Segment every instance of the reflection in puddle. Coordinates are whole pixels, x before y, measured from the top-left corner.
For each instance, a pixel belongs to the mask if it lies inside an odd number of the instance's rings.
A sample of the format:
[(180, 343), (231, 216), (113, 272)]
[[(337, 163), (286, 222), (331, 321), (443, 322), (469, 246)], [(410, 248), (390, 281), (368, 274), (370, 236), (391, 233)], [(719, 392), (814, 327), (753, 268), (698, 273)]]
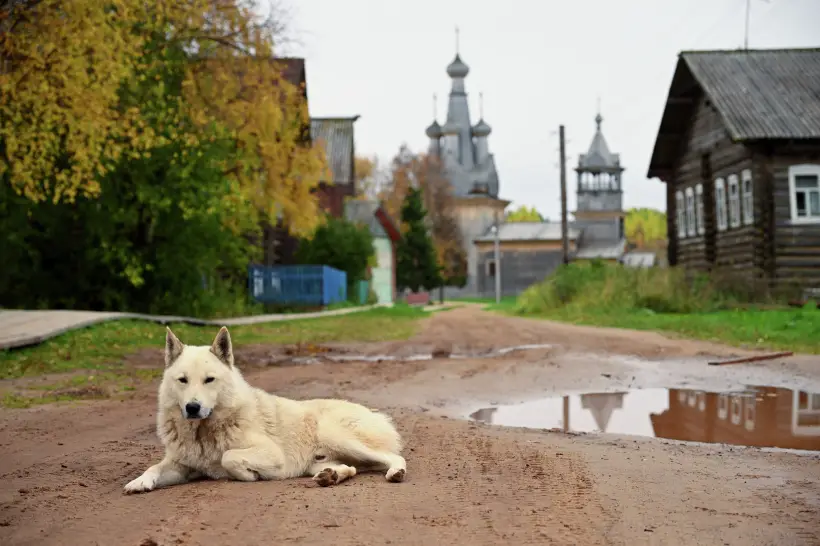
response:
[(809, 450), (820, 450), (820, 393), (770, 387), (753, 387), (743, 392), (719, 393), (679, 389), (647, 389), (613, 393), (592, 393), (544, 399), (513, 405), (484, 408), (470, 414), (471, 419), (493, 424), (581, 432), (601, 432), (638, 435), (688, 441)]
[(342, 355), (326, 354), (311, 356), (299, 356), (289, 359), (293, 364), (307, 364), (325, 361), (342, 362), (357, 362), (408, 361), (423, 361), (441, 357), (455, 359), (489, 358), (493, 358), (519, 351), (549, 349), (553, 346), (549, 344), (526, 344), (500, 348), (495, 350), (478, 353), (443, 353), (439, 355), (435, 352), (431, 353), (424, 353), (406, 356), (388, 355), (354, 355), (346, 354)]

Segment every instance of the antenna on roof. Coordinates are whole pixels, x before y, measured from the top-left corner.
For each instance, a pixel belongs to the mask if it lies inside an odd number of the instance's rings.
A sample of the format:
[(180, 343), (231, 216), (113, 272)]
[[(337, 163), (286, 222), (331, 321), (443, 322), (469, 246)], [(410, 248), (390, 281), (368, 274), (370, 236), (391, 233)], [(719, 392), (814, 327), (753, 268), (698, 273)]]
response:
[(483, 102), (483, 92), (479, 92), (479, 109), (480, 119), (484, 119), (484, 112), (483, 107), (484, 109)]
[[(743, 49), (748, 51), (749, 34), (750, 20), (750, 16), (751, 0), (746, 0), (745, 19), (744, 40), (744, 44)], [(761, 0), (767, 3), (770, 3), (770, 0)]]

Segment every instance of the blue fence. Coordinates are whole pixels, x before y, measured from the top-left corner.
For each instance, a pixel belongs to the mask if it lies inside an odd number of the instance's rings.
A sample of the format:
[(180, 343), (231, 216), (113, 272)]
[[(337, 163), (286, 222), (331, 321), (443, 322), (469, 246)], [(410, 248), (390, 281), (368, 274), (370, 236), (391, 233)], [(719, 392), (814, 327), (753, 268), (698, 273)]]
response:
[(290, 305), (327, 305), (347, 300), (347, 281), (345, 272), (328, 266), (267, 266), (251, 265), (249, 269), (249, 292), (252, 298), (261, 303), (272, 303)]

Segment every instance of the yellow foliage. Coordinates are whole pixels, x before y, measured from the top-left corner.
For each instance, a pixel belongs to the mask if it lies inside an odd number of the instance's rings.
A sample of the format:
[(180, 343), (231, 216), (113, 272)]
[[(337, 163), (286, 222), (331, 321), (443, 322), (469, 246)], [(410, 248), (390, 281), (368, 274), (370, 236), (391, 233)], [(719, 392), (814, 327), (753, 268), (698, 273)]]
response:
[(658, 210), (647, 208), (634, 208), (627, 211), (624, 224), (625, 234), (629, 242), (638, 248), (653, 249), (661, 248), (666, 245), (667, 233), (666, 214)]
[(506, 216), (506, 222), (542, 222), (543, 218), (539, 212), (533, 207), (528, 207), (525, 205), (521, 205), (518, 209), (508, 212)]
[(100, 189), (96, 179), (122, 157), (147, 157), (152, 148), (165, 144), (135, 107), (121, 109), (118, 93), (124, 83), (148, 77), (152, 72), (149, 62), (161, 62), (161, 56), (144, 55), (151, 34), (163, 33), (168, 41), (182, 43), (196, 52), (186, 74), (183, 97), (157, 97), (169, 105), (168, 112), (182, 112), (195, 126), (185, 126), (174, 114), (153, 122), (172, 128), (171, 135), (193, 146), (202, 138), (230, 138), (239, 151), (236, 164), (224, 165), (226, 173), (236, 181), (243, 196), (270, 220), (281, 217), (296, 235), (313, 231), (319, 219), (318, 202), (312, 191), (327, 174), (327, 167), (321, 147), (304, 144), (309, 120), (303, 91), (286, 80), (273, 56), (273, 35), (255, 22), (252, 5), (241, 0), (200, 0), (143, 2), (139, 0), (42, 0), (31, 7), (17, 8), (13, 18), (0, 10), (0, 58), (7, 60), (0, 74), (0, 139), (5, 149), (0, 161), (0, 174), (7, 170), (13, 189), (34, 201), (72, 202), (78, 195), (96, 196)]

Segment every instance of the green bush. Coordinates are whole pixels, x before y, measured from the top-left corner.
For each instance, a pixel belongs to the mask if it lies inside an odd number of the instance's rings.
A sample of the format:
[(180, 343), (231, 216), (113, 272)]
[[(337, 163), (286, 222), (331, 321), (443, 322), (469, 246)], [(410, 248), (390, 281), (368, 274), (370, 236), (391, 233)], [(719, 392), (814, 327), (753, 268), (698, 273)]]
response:
[(357, 292), (358, 282), (367, 278), (367, 268), (372, 262), (375, 253), (372, 234), (367, 226), (341, 219), (329, 217), (326, 222), (315, 231), (312, 238), (301, 240), (296, 256), (299, 263), (313, 265), (326, 265), (345, 272), (347, 276), (348, 298), (352, 298)]
[(708, 311), (724, 308), (736, 300), (732, 294), (718, 290), (706, 275), (687, 276), (683, 271), (676, 268), (630, 268), (598, 261), (587, 262), (578, 262), (559, 267), (554, 274), (537, 284), (530, 287), (520, 295), (514, 309), (517, 314), (539, 314), (562, 308), (572, 308), (580, 311), (588, 309), (599, 312), (633, 310), (647, 310), (659, 313), (686, 313)]

